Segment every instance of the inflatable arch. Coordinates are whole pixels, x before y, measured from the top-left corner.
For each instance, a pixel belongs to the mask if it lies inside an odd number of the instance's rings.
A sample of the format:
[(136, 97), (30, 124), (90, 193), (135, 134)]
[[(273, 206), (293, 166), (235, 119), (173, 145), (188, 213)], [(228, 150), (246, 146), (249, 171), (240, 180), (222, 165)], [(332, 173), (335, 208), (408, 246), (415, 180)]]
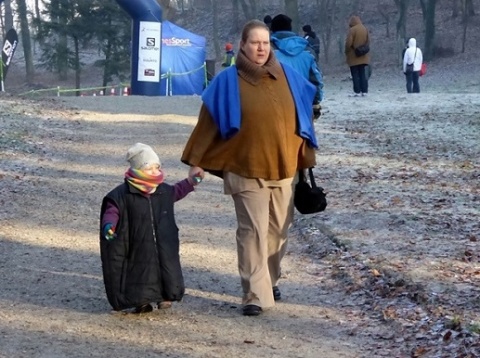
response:
[(156, 0), (116, 0), (120, 7), (126, 11), (131, 16), (132, 20), (131, 69), (131, 95), (160, 96), (161, 94), (161, 33), (162, 9)]

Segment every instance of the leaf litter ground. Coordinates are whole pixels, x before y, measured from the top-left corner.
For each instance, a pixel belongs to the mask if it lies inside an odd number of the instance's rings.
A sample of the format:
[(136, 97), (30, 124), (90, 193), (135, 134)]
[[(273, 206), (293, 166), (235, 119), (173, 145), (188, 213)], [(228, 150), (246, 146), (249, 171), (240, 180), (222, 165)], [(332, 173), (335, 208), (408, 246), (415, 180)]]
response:
[(187, 169), (178, 161), (184, 144), (193, 127), (200, 103), (197, 97), (150, 98), (139, 97), (67, 98), (31, 100), (3, 95), (0, 100), (2, 114), (0, 144), (0, 240), (2, 289), (0, 293), (0, 357), (118, 356), (221, 357), (241, 354), (247, 357), (376, 357), (476, 357), (480, 355), (480, 263), (479, 254), (480, 212), (480, 94), (431, 90), (414, 96), (395, 89), (374, 91), (364, 98), (347, 98), (349, 83), (333, 82), (316, 128), (320, 143), (315, 171), (318, 182), (328, 191), (329, 206), (323, 214), (296, 217), (281, 286), (284, 299), (272, 310), (255, 319), (240, 316), (240, 296), (234, 240), (235, 221), (231, 199), (222, 194), (221, 181), (209, 176), (194, 193), (177, 204), (177, 218), (182, 238), (182, 258), (187, 286), (186, 299), (169, 310), (139, 316), (111, 314), (103, 289), (97, 235), (99, 206), (102, 196), (122, 179), (125, 168), (124, 153), (136, 140), (151, 144), (160, 154), (169, 181), (183, 179)]

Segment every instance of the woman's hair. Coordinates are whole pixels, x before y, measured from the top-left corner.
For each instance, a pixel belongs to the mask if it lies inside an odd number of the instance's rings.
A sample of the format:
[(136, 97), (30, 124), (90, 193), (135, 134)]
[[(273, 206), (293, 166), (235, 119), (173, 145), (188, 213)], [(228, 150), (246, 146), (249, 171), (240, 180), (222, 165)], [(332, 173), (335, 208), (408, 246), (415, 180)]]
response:
[(245, 43), (247, 40), (251, 30), (255, 29), (256, 28), (260, 28), (264, 29), (269, 32), (269, 29), (267, 25), (263, 22), (255, 19), (256, 20), (251, 20), (244, 25), (242, 32), (241, 40)]

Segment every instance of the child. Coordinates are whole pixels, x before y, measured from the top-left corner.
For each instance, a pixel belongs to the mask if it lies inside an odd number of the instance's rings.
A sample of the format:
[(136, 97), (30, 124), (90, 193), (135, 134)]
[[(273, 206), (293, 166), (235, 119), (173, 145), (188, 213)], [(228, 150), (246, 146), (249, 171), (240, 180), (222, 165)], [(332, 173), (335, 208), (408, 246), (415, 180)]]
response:
[(235, 65), (235, 54), (233, 50), (233, 46), (231, 43), (227, 43), (225, 47), (225, 53), (224, 58), (222, 63), (222, 67), (229, 67)]
[(183, 180), (172, 186), (164, 183), (164, 175), (159, 158), (150, 146), (141, 143), (137, 143), (128, 150), (126, 157), (131, 167), (125, 172), (125, 182), (108, 193), (102, 201), (100, 220), (100, 247), (104, 282), (108, 300), (115, 311), (133, 309), (133, 313), (143, 313), (153, 311), (152, 302), (156, 303), (159, 308), (169, 308), (172, 301), (180, 301), (184, 294), (184, 284), (179, 255), (179, 243), (178, 230), (174, 217), (174, 202), (184, 198), (203, 178), (204, 172), (200, 171), (193, 176)]

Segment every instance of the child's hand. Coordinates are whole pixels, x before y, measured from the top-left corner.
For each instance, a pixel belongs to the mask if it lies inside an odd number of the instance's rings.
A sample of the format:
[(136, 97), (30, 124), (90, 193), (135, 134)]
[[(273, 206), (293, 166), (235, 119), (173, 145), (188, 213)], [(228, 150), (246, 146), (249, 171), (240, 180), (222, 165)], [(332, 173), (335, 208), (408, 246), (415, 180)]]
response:
[(202, 179), (199, 175), (197, 175), (192, 178), (193, 180), (194, 185), (197, 184), (201, 183)]
[(105, 239), (109, 241), (110, 241), (116, 238), (115, 227), (111, 224), (106, 224), (104, 227), (103, 231)]

